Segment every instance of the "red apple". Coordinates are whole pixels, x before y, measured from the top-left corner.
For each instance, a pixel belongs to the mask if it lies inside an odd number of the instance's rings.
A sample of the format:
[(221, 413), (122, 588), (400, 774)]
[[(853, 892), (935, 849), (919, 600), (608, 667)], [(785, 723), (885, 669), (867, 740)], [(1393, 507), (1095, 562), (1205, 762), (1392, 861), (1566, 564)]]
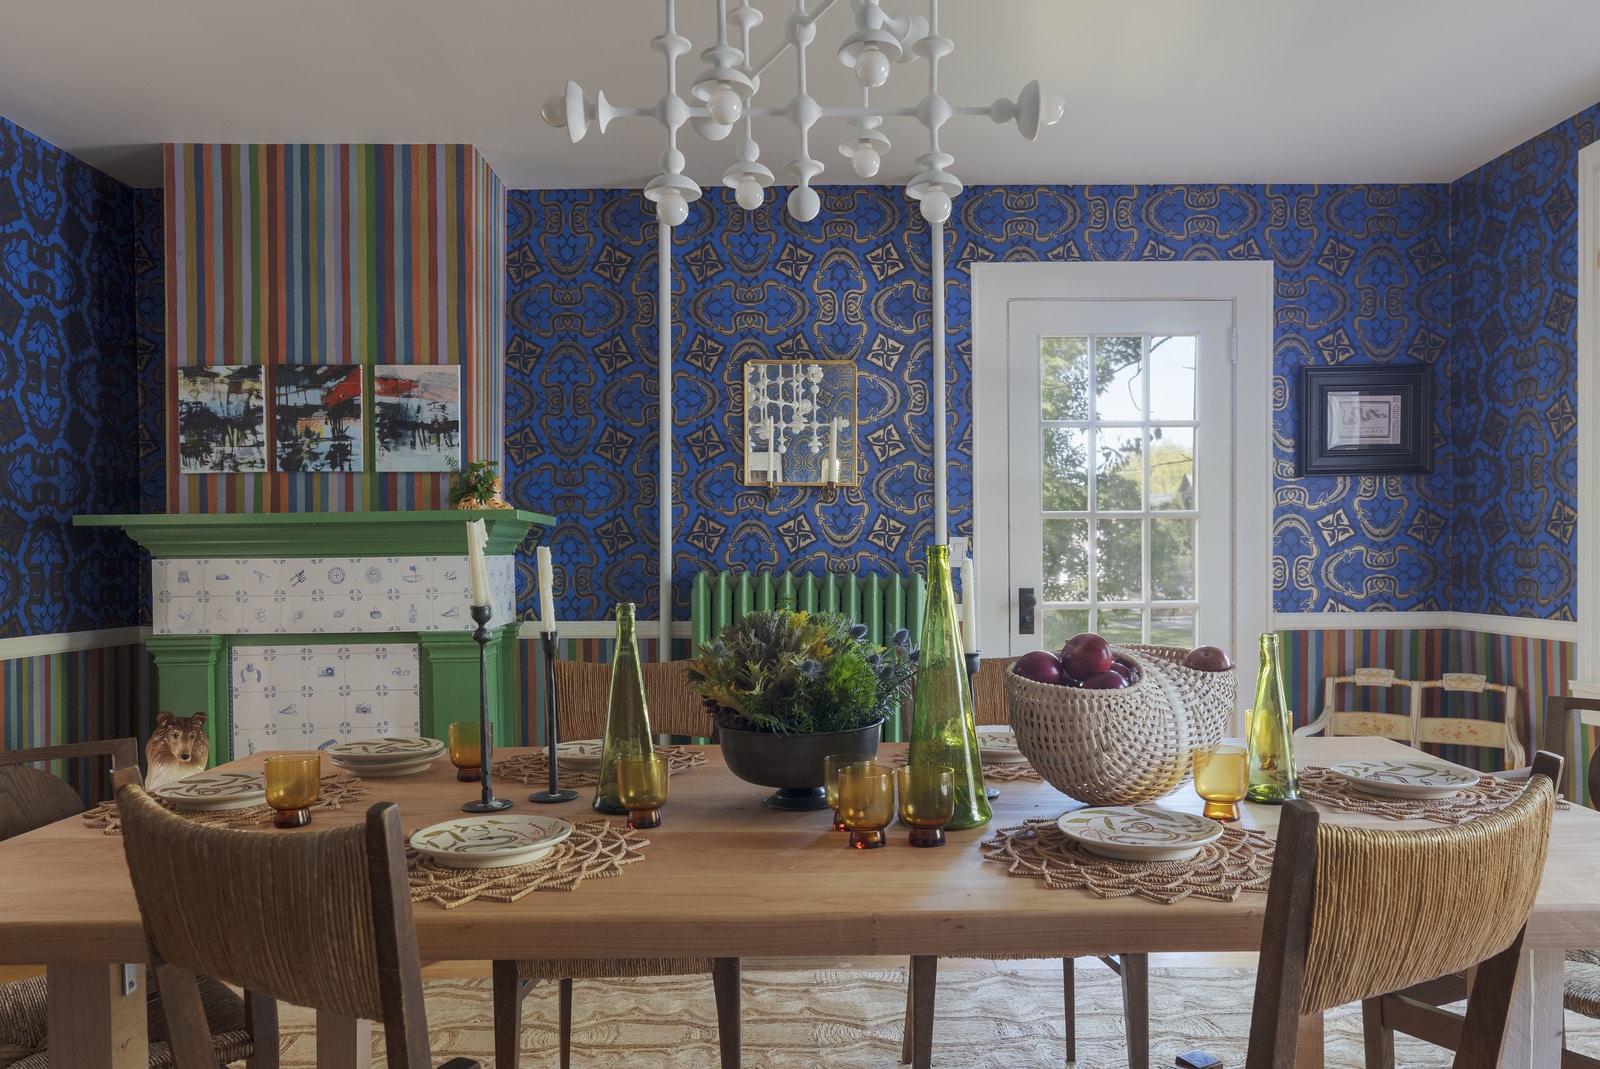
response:
[(1049, 651), (1040, 650), (1030, 652), (1021, 656), (1014, 665), (1014, 670), (1019, 676), (1042, 683), (1061, 684), (1063, 676), (1061, 664), (1057, 656)]
[(1186, 667), (1197, 670), (1211, 672), (1231, 669), (1233, 665), (1227, 653), (1220, 648), (1208, 645), (1194, 648), (1187, 654), (1182, 663)]
[(1109, 669), (1084, 679), (1082, 686), (1086, 689), (1120, 689), (1129, 686), (1129, 681), (1120, 673)]
[(1121, 675), (1131, 684), (1137, 679), (1137, 671), (1134, 666), (1122, 660), (1114, 659), (1110, 670), (1116, 672)]
[(1060, 660), (1067, 673), (1078, 679), (1086, 681), (1091, 677), (1109, 670), (1114, 660), (1109, 643), (1100, 635), (1093, 633), (1080, 633), (1067, 640), (1060, 653)]

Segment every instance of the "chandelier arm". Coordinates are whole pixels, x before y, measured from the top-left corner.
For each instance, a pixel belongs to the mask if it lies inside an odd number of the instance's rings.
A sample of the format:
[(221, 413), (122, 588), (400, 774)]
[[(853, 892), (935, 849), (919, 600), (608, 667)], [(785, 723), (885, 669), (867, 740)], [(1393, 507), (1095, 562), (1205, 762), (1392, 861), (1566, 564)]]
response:
[[(749, 72), (752, 79), (757, 79), (792, 47), (792, 43), (787, 39), (779, 46), (760, 64), (752, 68)], [(839, 0), (822, 0), (816, 11), (801, 16), (802, 21), (809, 23), (814, 23), (836, 4)]]

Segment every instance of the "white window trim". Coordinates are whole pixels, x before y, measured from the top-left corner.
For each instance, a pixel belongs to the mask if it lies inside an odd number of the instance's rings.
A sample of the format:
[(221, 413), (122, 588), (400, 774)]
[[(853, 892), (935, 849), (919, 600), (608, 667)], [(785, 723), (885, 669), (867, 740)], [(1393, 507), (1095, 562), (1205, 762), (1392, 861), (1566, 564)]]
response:
[(1600, 536), (1600, 463), (1596, 463), (1595, 452), (1600, 446), (1600, 429), (1594, 425), (1600, 414), (1600, 262), (1600, 142), (1582, 149), (1578, 156), (1578, 319), (1576, 363), (1578, 423), (1577, 471), (1576, 642), (1572, 695), (1600, 698)]
[[(998, 591), (1009, 579), (1006, 359), (1007, 303), (1013, 299), (1156, 300), (1228, 300), (1233, 301), (1237, 395), (1234, 478), (1235, 486), (1233, 653), (1253, 679), (1255, 637), (1274, 626), (1271, 612), (1272, 484), (1271, 424), (1273, 408), (1272, 345), (1273, 264), (1269, 261), (1087, 262), (1064, 263), (977, 263), (972, 267), (973, 319), (973, 402), (974, 558), (981, 590)], [(1015, 606), (1014, 591), (1006, 589), (1003, 597), (988, 596), (979, 607), (978, 635), (1005, 635)]]

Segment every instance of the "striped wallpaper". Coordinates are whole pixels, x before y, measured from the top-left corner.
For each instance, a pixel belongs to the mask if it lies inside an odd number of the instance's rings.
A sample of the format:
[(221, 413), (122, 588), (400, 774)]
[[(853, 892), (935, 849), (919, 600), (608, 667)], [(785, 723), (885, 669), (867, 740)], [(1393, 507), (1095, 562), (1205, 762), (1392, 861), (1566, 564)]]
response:
[[(499, 460), (503, 451), (505, 195), (502, 183), (475, 149), (461, 145), (167, 145), (165, 156), (166, 367), (284, 363), (461, 364), (466, 458)], [(436, 473), (180, 475), (175, 422), (178, 376), (166, 376), (168, 509), (175, 512), (330, 511), (440, 508), (446, 504), (448, 476)]]

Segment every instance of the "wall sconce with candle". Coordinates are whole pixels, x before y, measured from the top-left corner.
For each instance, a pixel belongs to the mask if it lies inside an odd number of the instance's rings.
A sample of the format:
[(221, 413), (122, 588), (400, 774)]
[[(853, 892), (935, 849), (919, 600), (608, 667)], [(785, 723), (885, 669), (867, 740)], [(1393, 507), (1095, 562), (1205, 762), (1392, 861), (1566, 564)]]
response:
[(744, 369), (745, 444), (744, 451), (744, 481), (746, 485), (856, 485), (859, 481), (858, 458), (856, 367), (850, 361), (749, 361)]

